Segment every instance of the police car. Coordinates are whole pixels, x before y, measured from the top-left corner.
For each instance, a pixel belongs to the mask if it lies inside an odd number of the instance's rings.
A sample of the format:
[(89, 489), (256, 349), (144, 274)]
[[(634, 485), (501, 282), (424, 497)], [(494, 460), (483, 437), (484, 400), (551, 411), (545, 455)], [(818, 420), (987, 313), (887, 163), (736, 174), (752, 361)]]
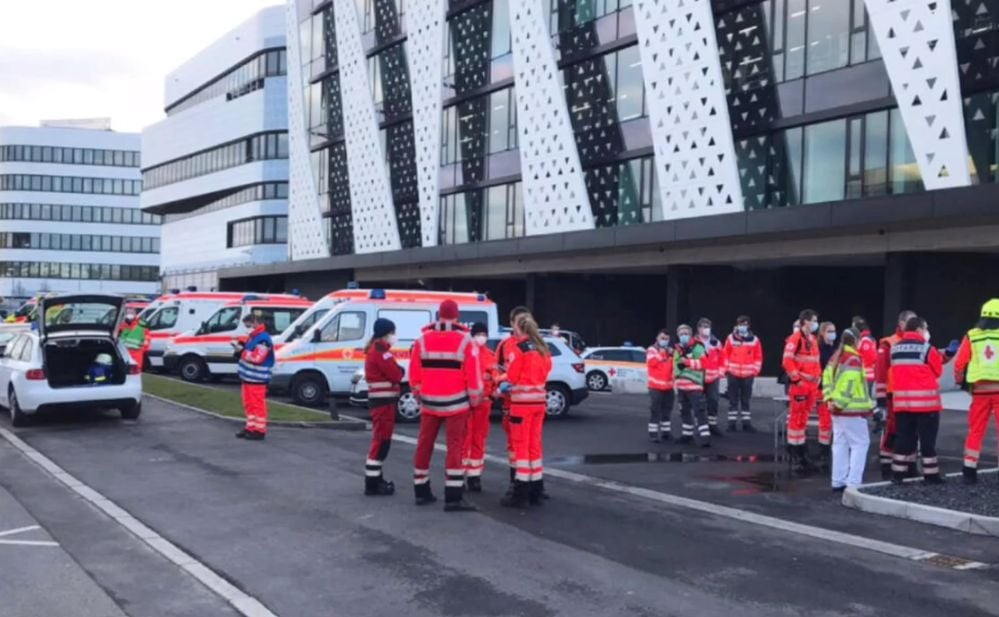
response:
[(586, 379), (587, 387), (592, 391), (603, 391), (609, 389), (612, 380), (622, 380), (647, 382), (646, 349), (633, 346), (621, 346), (619, 347), (598, 347), (587, 349), (582, 355), (585, 366)]

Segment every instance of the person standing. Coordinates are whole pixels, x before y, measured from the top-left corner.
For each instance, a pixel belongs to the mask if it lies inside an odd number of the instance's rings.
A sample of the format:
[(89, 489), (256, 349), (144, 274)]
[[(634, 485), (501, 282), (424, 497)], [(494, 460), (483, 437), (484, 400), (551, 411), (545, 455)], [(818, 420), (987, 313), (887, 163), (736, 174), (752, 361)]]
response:
[(520, 314), (516, 320), (518, 334), (514, 345), (508, 345), (506, 381), (500, 387), (509, 392), (511, 397), (510, 434), (516, 459), (516, 469), (513, 490), (500, 501), (506, 507), (522, 508), (529, 503), (540, 506), (544, 497), (543, 470), (543, 427), (547, 405), (546, 383), (551, 369), (551, 354), (539, 331), (538, 325), (530, 314)]
[(479, 404), (473, 408), (470, 415), (463, 458), (466, 476), (466, 487), (469, 492), (478, 493), (482, 491), (481, 478), (484, 471), (486, 443), (490, 427), (490, 417), (496, 385), (497, 365), (496, 356), (488, 346), (488, 327), (481, 322), (473, 324), (470, 335), (477, 346), (483, 382), (483, 397)]
[(238, 360), (238, 374), (242, 383), (241, 392), (246, 418), (246, 426), (235, 437), (252, 441), (265, 440), (267, 431), (267, 417), (266, 394), (275, 360), (273, 341), (264, 324), (255, 314), (249, 313), (242, 320), (248, 332), (246, 343), (233, 342)]
[(818, 342), (815, 335), (818, 329), (818, 315), (814, 310), (806, 309), (799, 314), (799, 330), (786, 340), (782, 363), (788, 377), (789, 384), (789, 414), (787, 428), (787, 442), (793, 470), (797, 474), (805, 474), (817, 470), (807, 456), (806, 443), (806, 432), (809, 415), (816, 406), (819, 396), (819, 383), (821, 376)]
[(750, 407), (754, 381), (761, 371), (763, 358), (762, 347), (759, 339), (750, 329), (751, 324), (749, 316), (742, 315), (738, 317), (733, 331), (726, 339), (723, 350), (728, 377), (727, 382), (729, 406), (728, 423), (728, 432), (737, 431), (737, 423), (741, 420), (742, 431), (751, 433), (756, 432), (751, 422)]
[(861, 357), (864, 363), (865, 378), (871, 388), (874, 384), (878, 353), (878, 343), (871, 333), (867, 320), (861, 316), (854, 316), (851, 327), (860, 334), (860, 338), (857, 346), (857, 350)]
[(648, 426), (649, 440), (657, 444), (664, 440), (669, 441), (671, 430), (671, 415), (675, 400), (674, 383), (674, 365), (670, 339), (668, 331), (664, 329), (657, 334), (656, 342), (646, 350), (646, 362), (648, 377), (648, 388), (650, 400), (650, 418)]
[(693, 330), (689, 325), (681, 324), (677, 329), (678, 343), (674, 351), (675, 374), (675, 386), (679, 396), (682, 428), (682, 435), (678, 442), (684, 444), (692, 442), (696, 426), (702, 448), (711, 447), (709, 423), (706, 414), (704, 390), (705, 376), (703, 364), (706, 353), (702, 340), (693, 336)]
[(702, 362), (702, 367), (704, 371), (704, 396), (710, 434), (716, 436), (723, 436), (717, 425), (720, 397), (720, 379), (725, 373), (725, 358), (722, 344), (712, 333), (712, 323), (710, 319), (702, 318), (697, 322), (698, 336), (705, 349), (705, 356)]
[(889, 381), (892, 385), (892, 407), (895, 418), (896, 435), (893, 453), (892, 482), (901, 485), (910, 471), (910, 466), (917, 456), (917, 450), (921, 452), (924, 483), (929, 484), (943, 484), (936, 452), (936, 443), (939, 427), (942, 404), (939, 388), (939, 379), (942, 373), (943, 361), (939, 351), (930, 344), (930, 335), (926, 321), (919, 317), (911, 317), (906, 322), (902, 336), (890, 349)]
[(462, 461), (469, 411), (480, 403), (483, 391), (477, 348), (465, 327), (458, 323), (459, 309), (454, 300), (444, 300), (438, 310), (438, 321), (423, 328), (411, 351), (410, 372), (410, 389), (421, 404), (420, 426), (414, 458), (414, 489), (416, 505), (428, 505), (437, 501), (430, 488), (429, 469), (435, 442), (441, 426), (445, 426), (447, 447), (446, 451), (445, 512), (475, 511), (476, 507), (464, 499), (465, 470)]
[(366, 461), (365, 482), (365, 496), (385, 496), (394, 494), (394, 483), (385, 480), (383, 476), (383, 464), (389, 452), (394, 429), (404, 370), (400, 367), (391, 350), (397, 341), (395, 324), (391, 320), (380, 318), (375, 321), (373, 328), (373, 336), (366, 346), (365, 377), (368, 387), (368, 405), (372, 422), (372, 439)]
[(870, 442), (870, 433), (868, 429), (868, 419), (872, 414), (874, 404), (871, 398), (862, 357), (857, 349), (858, 341), (862, 338), (859, 332), (851, 328), (843, 333), (840, 346), (829, 359), (823, 373), (824, 398), (831, 414), (833, 427), (831, 482), (832, 490), (837, 492), (862, 484)]
[(134, 311), (129, 311), (126, 315), (122, 330), (119, 338), (128, 351), (134, 363), (137, 364), (140, 370), (144, 367), (146, 350), (148, 329), (143, 320), (137, 317)]
[(966, 437), (962, 472), (965, 484), (977, 483), (977, 472), (983, 439), (992, 417), (999, 427), (999, 299), (990, 299), (981, 309), (980, 320), (975, 328), (969, 331), (962, 340), (955, 359), (954, 371), (956, 382), (970, 389), (972, 399), (968, 419), (968, 433)]
[[(828, 405), (824, 396), (820, 396), (817, 405), (817, 411), (819, 423), (818, 439), (820, 446), (823, 466), (829, 468), (832, 456), (830, 448), (833, 434), (833, 422)], [(819, 356), (820, 370), (825, 370), (833, 355), (838, 351), (836, 326), (831, 322), (820, 322), (818, 334)]]
[(906, 322), (917, 314), (910, 310), (900, 312), (894, 333), (881, 339), (878, 344), (874, 386), (877, 405), (876, 413), (878, 424), (883, 425), (882, 435), (880, 445), (880, 466), (882, 479), (887, 480), (892, 478), (893, 455), (896, 437), (896, 426), (892, 403), (892, 385), (890, 380), (891, 348), (902, 338)]
[[(521, 315), (531, 313), (526, 306), (516, 306), (509, 313), (509, 324), (512, 331), (512, 335), (500, 341), (496, 350), (497, 371), (496, 378), (496, 384), (506, 380), (506, 370), (508, 365), (507, 356), (508, 358), (507, 345), (514, 345), (516, 337), (520, 335), (517, 329), (517, 318)], [(516, 468), (516, 461), (510, 434), (510, 415), (511, 403), (509, 394), (501, 392), (497, 389), (496, 393), (500, 397), (502, 409), (502, 418), (501, 425), (506, 437), (509, 472), (509, 480), (508, 495), (513, 490)]]

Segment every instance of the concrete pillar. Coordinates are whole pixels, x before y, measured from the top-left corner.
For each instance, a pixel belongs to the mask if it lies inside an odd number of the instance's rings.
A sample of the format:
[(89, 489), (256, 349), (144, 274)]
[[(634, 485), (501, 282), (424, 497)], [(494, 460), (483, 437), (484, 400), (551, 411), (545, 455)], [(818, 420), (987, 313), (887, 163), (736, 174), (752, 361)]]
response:
[(894, 331), (900, 311), (913, 308), (905, 305), (912, 300), (908, 288), (908, 267), (909, 256), (903, 253), (888, 253), (886, 257), (886, 262), (884, 276), (884, 295), (882, 328), (886, 334)]
[(524, 305), (536, 314), (537, 308), (535, 305), (536, 299), (536, 275), (532, 273), (526, 275), (525, 284), (525, 294)]
[(686, 305), (686, 266), (670, 266), (667, 271), (666, 280), (666, 313), (664, 322), (668, 330), (673, 333), (683, 317), (681, 313)]

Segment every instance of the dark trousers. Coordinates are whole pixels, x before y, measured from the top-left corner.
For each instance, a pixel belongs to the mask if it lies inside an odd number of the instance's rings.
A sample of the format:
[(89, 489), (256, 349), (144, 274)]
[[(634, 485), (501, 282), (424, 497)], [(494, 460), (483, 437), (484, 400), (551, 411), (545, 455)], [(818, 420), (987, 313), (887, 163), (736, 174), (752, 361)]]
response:
[(719, 408), (720, 390), (720, 381), (717, 380), (711, 383), (705, 383), (704, 388), (704, 392), (707, 418), (710, 426), (716, 426)]
[(649, 389), (650, 403), (650, 417), (647, 431), (651, 434), (661, 433), (667, 435), (671, 432), (671, 416), (675, 400), (675, 394), (674, 390), (663, 391), (661, 390)]
[(895, 411), (896, 430), (892, 468), (893, 472), (904, 473), (908, 470), (908, 464), (916, 459), (917, 447), (921, 452), (924, 476), (939, 474), (939, 467), (936, 449), (936, 444), (940, 421), (940, 412), (923, 413), (899, 412)]
[(695, 427), (702, 438), (706, 438), (710, 436), (708, 420), (706, 416), (705, 397), (704, 393), (700, 391), (691, 391), (679, 390), (680, 411), (682, 424), (682, 434), (685, 438), (693, 436)]
[(727, 394), (729, 402), (729, 411), (728, 418), (729, 422), (735, 422), (740, 419), (747, 424), (751, 419), (750, 409), (752, 392), (754, 381), (754, 377), (748, 377), (744, 378), (729, 376), (727, 379)]

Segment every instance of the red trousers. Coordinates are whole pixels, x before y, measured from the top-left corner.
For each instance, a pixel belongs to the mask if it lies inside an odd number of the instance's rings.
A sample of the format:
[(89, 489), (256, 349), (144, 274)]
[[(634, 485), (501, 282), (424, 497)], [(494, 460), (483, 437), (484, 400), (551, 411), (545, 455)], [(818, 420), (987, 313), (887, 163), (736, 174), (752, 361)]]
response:
[(366, 462), (366, 477), (381, 477), (383, 463), (387, 457), (391, 444), (396, 418), (396, 404), (392, 403), (371, 409), (370, 414), (372, 422), (372, 439)]
[(444, 416), (428, 414), (425, 409), (421, 415), (417, 446), (414, 457), (414, 484), (418, 486), (429, 484), (429, 469), (435, 442), (441, 426), (445, 425), (447, 446), (445, 464), (446, 477), (445, 488), (447, 493), (456, 488), (459, 495), (464, 484), (465, 471), (462, 458), (469, 415), (468, 411)]
[(267, 433), (267, 417), (266, 396), (267, 388), (266, 384), (242, 383), (241, 391), (243, 404), (246, 417), (246, 425), (245, 427), (247, 431), (263, 433)]
[(999, 394), (973, 394), (968, 419), (969, 429), (965, 444), (964, 461), (964, 467), (977, 468), (982, 444), (990, 419), (994, 418), (999, 431)]
[(818, 440), (821, 445), (830, 445), (832, 441), (832, 417), (828, 407), (825, 401), (819, 401), (817, 406), (818, 410), (819, 427)]
[(145, 348), (132, 349), (134, 348), (128, 348), (128, 351), (133, 361), (139, 366), (140, 370), (144, 367), (145, 354)]
[(490, 417), (492, 406), (492, 399), (487, 399), (478, 406), (472, 409), (469, 417), (465, 442), (463, 460), (467, 477), (480, 477), (484, 471), (486, 443), (490, 428)]
[(802, 380), (797, 383), (791, 384), (789, 388), (789, 413), (787, 429), (787, 443), (793, 446), (804, 445), (806, 441), (806, 432), (808, 420), (811, 412), (815, 407), (819, 397), (819, 389), (818, 384)]
[(512, 406), (509, 418), (509, 449), (514, 453), (515, 480), (523, 482), (539, 481), (543, 479), (543, 451), (542, 436), (546, 405), (516, 405)]

